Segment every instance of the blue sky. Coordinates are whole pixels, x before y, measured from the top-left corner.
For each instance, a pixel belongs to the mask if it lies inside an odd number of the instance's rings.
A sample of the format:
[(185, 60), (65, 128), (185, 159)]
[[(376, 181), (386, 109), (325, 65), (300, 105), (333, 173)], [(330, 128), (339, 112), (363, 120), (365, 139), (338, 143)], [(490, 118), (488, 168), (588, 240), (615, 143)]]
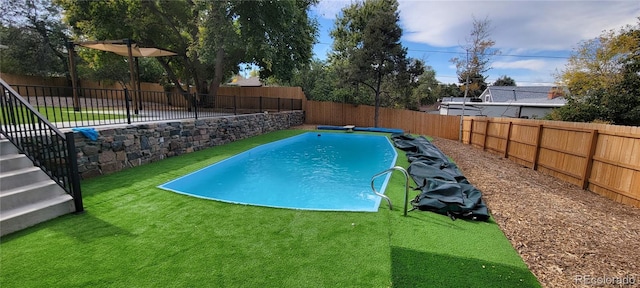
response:
[[(497, 44), (493, 47), (501, 50), (501, 55), (492, 57), (491, 69), (488, 73), (487, 83), (492, 83), (503, 74), (513, 78), (518, 86), (553, 85), (555, 73), (565, 66), (567, 58), (580, 42), (597, 37), (604, 31), (613, 29), (617, 30), (627, 25), (637, 24), (640, 13), (640, 1), (441, 1), (415, 0), (411, 1), (399, 0), (400, 25), (403, 30), (402, 45), (408, 49), (408, 56), (422, 60), (436, 71), (436, 78), (442, 83), (457, 83), (456, 71), (450, 59), (457, 56), (464, 57), (464, 49), (460, 48), (473, 28), (472, 19), (490, 19), (493, 29), (490, 36)], [(311, 16), (316, 18), (320, 25), (320, 33), (318, 41), (314, 48), (315, 57), (324, 61), (333, 41), (328, 32), (334, 27), (334, 21), (341, 9), (349, 5), (352, 1), (338, 0), (322, 0), (312, 11)]]

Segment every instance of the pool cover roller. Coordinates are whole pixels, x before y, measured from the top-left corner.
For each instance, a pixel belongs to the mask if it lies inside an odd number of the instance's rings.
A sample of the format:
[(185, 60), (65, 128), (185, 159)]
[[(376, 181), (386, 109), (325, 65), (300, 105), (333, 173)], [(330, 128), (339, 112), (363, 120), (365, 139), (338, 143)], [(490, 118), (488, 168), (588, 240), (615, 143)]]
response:
[(482, 193), (470, 183), (454, 163), (450, 162), (447, 157), (424, 136), (415, 137), (411, 135), (398, 133), (391, 136), (393, 142), (396, 147), (406, 152), (410, 164), (407, 170), (410, 176), (418, 186), (414, 189), (422, 191), (410, 202), (414, 208), (423, 211), (430, 211), (449, 216), (454, 220), (458, 218), (485, 221), (490, 217), (489, 212), (481, 197)]
[[(373, 127), (361, 127), (355, 126), (351, 129), (354, 131), (374, 132), (389, 133), (404, 133), (404, 130), (400, 129), (393, 128)], [(319, 130), (347, 130), (346, 126), (338, 126), (324, 125), (321, 125), (317, 126), (318, 131)]]

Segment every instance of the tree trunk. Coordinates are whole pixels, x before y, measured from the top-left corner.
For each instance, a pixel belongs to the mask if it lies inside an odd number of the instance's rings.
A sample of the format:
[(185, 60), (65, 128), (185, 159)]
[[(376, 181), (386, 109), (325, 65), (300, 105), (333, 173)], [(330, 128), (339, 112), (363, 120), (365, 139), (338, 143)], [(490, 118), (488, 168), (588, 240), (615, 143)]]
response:
[(380, 99), (380, 92), (381, 88), (382, 74), (378, 72), (376, 81), (377, 80), (375, 92), (375, 102), (374, 123), (374, 127), (378, 128), (379, 118), (379, 112), (381, 100)]
[(210, 84), (209, 91), (209, 95), (211, 99), (214, 99), (217, 94), (218, 87), (219, 87), (223, 79), (224, 71), (223, 72), (224, 64), (225, 52), (223, 48), (219, 47), (216, 53), (216, 61), (215, 66), (214, 77)]
[[(167, 62), (164, 61), (159, 58), (156, 58), (158, 61), (163, 67), (167, 73), (168, 78), (173, 82), (178, 91), (185, 100), (187, 104), (187, 111), (191, 112), (192, 111), (192, 107), (193, 101), (190, 93), (189, 93), (183, 89), (177, 77)], [(171, 95), (167, 95), (168, 98)], [(172, 102), (170, 101), (168, 100), (168, 102)]]
[(171, 68), (168, 64), (168, 62), (166, 62), (158, 58), (156, 58), (161, 65), (167, 73), (168, 78), (171, 80), (180, 93), (185, 93), (185, 91), (181, 86), (177, 77)]

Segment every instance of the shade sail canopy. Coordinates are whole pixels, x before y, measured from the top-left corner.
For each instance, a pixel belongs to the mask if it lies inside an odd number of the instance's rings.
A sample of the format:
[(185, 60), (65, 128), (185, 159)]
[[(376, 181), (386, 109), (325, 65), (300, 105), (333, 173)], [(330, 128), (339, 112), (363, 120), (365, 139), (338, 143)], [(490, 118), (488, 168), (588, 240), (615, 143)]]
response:
[[(125, 57), (129, 55), (128, 48), (126, 44), (109, 43), (93, 42), (88, 42), (84, 43), (76, 43), (80, 46), (93, 49), (110, 52), (120, 55)], [(173, 56), (177, 55), (177, 53), (170, 51), (157, 48), (146, 48), (140, 47), (136, 44), (131, 44), (131, 55), (134, 57), (156, 57)]]
[[(129, 58), (130, 82), (130, 86), (132, 97), (136, 105), (135, 111), (137, 115), (138, 110), (141, 105), (140, 99), (137, 95), (136, 89), (140, 91), (140, 84), (138, 80), (138, 63), (137, 58), (142, 57), (153, 57), (174, 56), (179, 54), (174, 52), (157, 48), (149, 48), (139, 47), (135, 42), (130, 39), (125, 39), (121, 40), (92, 41), (78, 42), (69, 42), (69, 64), (73, 87), (74, 109), (79, 112), (80, 107), (78, 99), (74, 56), (74, 45), (82, 46), (87, 48), (110, 52)], [(134, 69), (134, 61), (136, 66)]]

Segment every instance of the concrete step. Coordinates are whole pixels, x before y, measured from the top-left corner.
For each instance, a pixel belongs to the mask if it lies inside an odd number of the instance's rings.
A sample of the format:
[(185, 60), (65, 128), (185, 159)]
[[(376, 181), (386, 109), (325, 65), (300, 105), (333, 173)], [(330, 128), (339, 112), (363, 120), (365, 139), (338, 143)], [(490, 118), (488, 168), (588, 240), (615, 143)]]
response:
[(0, 139), (0, 155), (5, 155), (16, 154), (20, 153), (19, 151), (8, 139), (4, 138), (2, 139)]
[(67, 195), (66, 191), (58, 185), (53, 180), (49, 179), (48, 180), (32, 183), (9, 190), (0, 190), (0, 211), (7, 211), (15, 209), (19, 207), (47, 200), (49, 198), (56, 197), (60, 195)]
[(5, 211), (0, 211), (0, 236), (6, 235), (54, 218), (63, 215), (71, 213), (75, 211), (73, 199), (70, 195), (66, 194), (52, 198), (13, 209)]
[(0, 138), (0, 236), (2, 236), (75, 211), (73, 198), (44, 172), (33, 164), (29, 158), (19, 152), (10, 141)]
[(0, 173), (4, 173), (19, 169), (26, 168), (34, 166), (33, 162), (29, 158), (23, 154), (10, 154), (6, 155), (0, 155)]
[(38, 167), (33, 166), (30, 167), (4, 172), (0, 175), (0, 191), (11, 190), (27, 184), (48, 180), (51, 179)]

